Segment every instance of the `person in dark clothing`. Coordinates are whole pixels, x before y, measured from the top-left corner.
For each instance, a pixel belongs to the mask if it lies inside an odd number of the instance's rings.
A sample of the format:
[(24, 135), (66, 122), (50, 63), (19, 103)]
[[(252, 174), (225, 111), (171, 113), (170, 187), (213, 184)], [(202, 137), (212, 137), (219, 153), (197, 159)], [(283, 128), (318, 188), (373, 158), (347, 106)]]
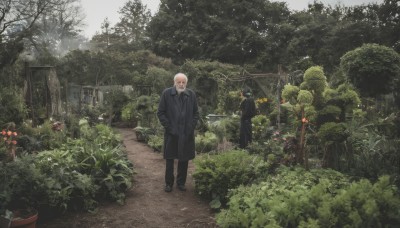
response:
[(247, 147), (248, 144), (252, 142), (252, 123), (251, 119), (256, 115), (256, 108), (254, 100), (251, 96), (252, 96), (252, 93), (250, 89), (246, 88), (241, 91), (241, 95), (243, 99), (240, 105), (241, 116), (240, 121), (240, 130), (239, 147), (243, 149)]
[(183, 73), (179, 73), (174, 76), (174, 86), (164, 90), (161, 95), (157, 113), (158, 118), (165, 131), (164, 133), (163, 157), (166, 161), (165, 180), (165, 185), (164, 190), (171, 193), (174, 182), (174, 159), (178, 160), (176, 183), (179, 190), (186, 191), (185, 185), (186, 181), (189, 161), (195, 158), (195, 140), (194, 131), (199, 119), (199, 114), (196, 95), (193, 90), (186, 88), (188, 80), (187, 76)]

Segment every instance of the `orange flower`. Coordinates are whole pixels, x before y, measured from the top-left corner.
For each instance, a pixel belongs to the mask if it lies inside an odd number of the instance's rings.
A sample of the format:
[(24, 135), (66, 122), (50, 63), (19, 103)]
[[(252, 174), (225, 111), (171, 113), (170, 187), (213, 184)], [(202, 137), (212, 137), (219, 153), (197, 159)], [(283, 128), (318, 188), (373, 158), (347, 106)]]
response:
[(308, 120), (306, 118), (302, 118), (302, 122), (304, 123), (308, 123)]
[(8, 136), (11, 136), (12, 134), (11, 130), (10, 132), (9, 130), (7, 133)]

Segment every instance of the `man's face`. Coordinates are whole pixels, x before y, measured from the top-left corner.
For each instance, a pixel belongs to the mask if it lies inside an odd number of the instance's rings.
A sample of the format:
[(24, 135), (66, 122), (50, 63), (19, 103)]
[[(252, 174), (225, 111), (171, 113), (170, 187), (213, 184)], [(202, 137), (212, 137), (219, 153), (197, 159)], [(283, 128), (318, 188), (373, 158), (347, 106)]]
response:
[(186, 79), (183, 77), (177, 77), (174, 83), (175, 86), (177, 91), (178, 91), (178, 93), (185, 91), (187, 82), (186, 83)]

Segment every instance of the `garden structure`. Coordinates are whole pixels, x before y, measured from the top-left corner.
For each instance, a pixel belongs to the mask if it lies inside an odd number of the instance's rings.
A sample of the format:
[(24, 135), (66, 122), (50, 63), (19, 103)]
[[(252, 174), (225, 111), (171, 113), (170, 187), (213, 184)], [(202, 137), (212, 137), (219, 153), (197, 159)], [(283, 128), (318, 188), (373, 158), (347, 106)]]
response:
[(30, 66), (29, 63), (25, 63), (26, 83), (25, 94), (25, 98), (28, 105), (29, 114), (29, 118), (31, 118), (34, 126), (53, 116), (60, 116), (62, 112), (61, 97), (61, 87), (55, 68), (52, 66)]

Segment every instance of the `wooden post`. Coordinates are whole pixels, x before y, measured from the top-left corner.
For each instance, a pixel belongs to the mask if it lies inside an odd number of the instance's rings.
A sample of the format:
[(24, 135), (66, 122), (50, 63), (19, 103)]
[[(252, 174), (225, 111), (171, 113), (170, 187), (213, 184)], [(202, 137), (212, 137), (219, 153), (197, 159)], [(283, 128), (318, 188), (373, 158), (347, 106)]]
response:
[(281, 88), (281, 66), (279, 63), (278, 68), (278, 72), (279, 78), (278, 76), (277, 91), (277, 106), (278, 110), (277, 121), (278, 130), (280, 131), (281, 130), (280, 127), (280, 123), (281, 107), (281, 96), (280, 92)]

